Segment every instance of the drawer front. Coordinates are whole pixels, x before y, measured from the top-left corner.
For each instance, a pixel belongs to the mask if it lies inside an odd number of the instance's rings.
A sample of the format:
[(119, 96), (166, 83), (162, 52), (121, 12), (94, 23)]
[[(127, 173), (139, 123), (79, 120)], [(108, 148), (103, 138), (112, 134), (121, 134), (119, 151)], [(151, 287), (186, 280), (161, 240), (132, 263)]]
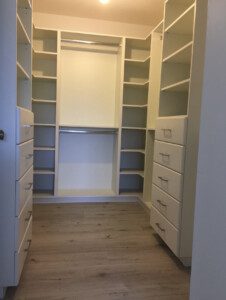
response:
[(18, 285), (21, 274), (24, 264), (31, 242), (32, 236), (32, 217), (31, 217), (28, 225), (22, 242), (19, 251), (18, 251), (15, 252), (15, 285)]
[(154, 152), (154, 161), (171, 169), (177, 172), (182, 173), (183, 173), (184, 169), (184, 167), (185, 147), (183, 146), (167, 143), (165, 142), (155, 141)]
[(156, 163), (154, 163), (153, 172), (153, 183), (159, 187), (164, 191), (176, 199), (181, 201), (182, 197), (183, 179), (183, 175), (171, 170)]
[(20, 180), (16, 182), (16, 216), (19, 216), (22, 209), (29, 198), (32, 197), (33, 181), (33, 167), (31, 167)]
[(16, 226), (15, 230), (16, 234), (15, 235), (15, 239), (16, 251), (18, 251), (20, 247), (22, 241), (26, 231), (27, 227), (32, 216), (32, 210), (33, 202), (32, 193), (29, 199), (28, 199), (23, 208), (18, 218), (17, 216), (16, 219), (15, 226)]
[(17, 144), (18, 144), (22, 143), (31, 139), (33, 139), (34, 133), (34, 116), (32, 112), (28, 110), (21, 108), (17, 107), (17, 127), (16, 125), (17, 131)]
[(33, 164), (33, 140), (31, 140), (29, 141), (17, 146), (17, 179), (18, 181)]
[(156, 130), (156, 134), (155, 138), (158, 140), (177, 144), (184, 145), (186, 144), (187, 121), (187, 117), (170, 117), (166, 118), (159, 118), (157, 119)]
[(152, 205), (151, 210), (151, 225), (156, 232), (165, 242), (174, 253), (174, 254), (178, 256), (179, 250), (179, 231), (164, 218)]
[(164, 192), (154, 185), (152, 187), (152, 205), (156, 208), (157, 208), (159, 212), (163, 215), (177, 228), (179, 228), (180, 224), (181, 206), (182, 205), (173, 198)]

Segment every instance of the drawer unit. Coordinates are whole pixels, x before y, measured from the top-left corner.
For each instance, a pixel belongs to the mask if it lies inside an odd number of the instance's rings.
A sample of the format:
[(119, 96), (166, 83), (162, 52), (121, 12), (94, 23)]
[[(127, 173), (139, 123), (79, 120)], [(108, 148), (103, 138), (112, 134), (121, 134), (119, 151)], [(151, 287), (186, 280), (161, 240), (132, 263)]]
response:
[(182, 199), (183, 177), (182, 175), (178, 173), (160, 165), (156, 163), (154, 163), (153, 172), (153, 183), (169, 194), (175, 198), (175, 199), (180, 200)]
[(179, 232), (173, 225), (169, 223), (165, 217), (163, 216), (152, 206), (151, 209), (151, 225), (153, 228), (165, 242), (174, 253), (176, 255), (180, 254), (179, 253)]
[(24, 237), (20, 246), (19, 250), (15, 252), (15, 285), (18, 285), (20, 276), (22, 271), (25, 260), (31, 243), (32, 233), (32, 217), (31, 217), (26, 230)]
[(15, 239), (16, 251), (19, 250), (20, 245), (23, 239), (27, 227), (32, 216), (32, 210), (33, 200), (32, 195), (31, 193), (30, 197), (25, 204), (19, 216), (15, 218)]
[(28, 199), (32, 196), (33, 182), (33, 166), (32, 166), (19, 181), (16, 182), (16, 211), (15, 215), (18, 216), (19, 216), (21, 211)]
[(34, 116), (32, 112), (28, 110), (21, 108), (17, 107), (17, 127), (16, 125), (17, 130), (17, 134), (16, 143), (18, 144), (22, 143), (31, 139), (33, 139), (34, 133)]
[(19, 145), (17, 145), (17, 153), (16, 174), (17, 179), (18, 181), (33, 164), (33, 140), (31, 140), (29, 141)]
[(187, 121), (187, 116), (180, 116), (178, 117), (161, 117), (157, 119), (156, 128), (156, 134), (155, 139), (157, 140), (164, 141), (177, 144), (184, 145), (186, 144)]
[(167, 143), (165, 142), (155, 141), (154, 152), (154, 161), (175, 171), (181, 173), (183, 173), (184, 165), (185, 152), (185, 148), (184, 146)]
[(178, 202), (173, 198), (154, 185), (152, 187), (152, 205), (156, 208), (157, 208), (159, 212), (163, 215), (177, 228), (179, 228), (180, 224), (181, 209), (181, 205), (180, 202)]

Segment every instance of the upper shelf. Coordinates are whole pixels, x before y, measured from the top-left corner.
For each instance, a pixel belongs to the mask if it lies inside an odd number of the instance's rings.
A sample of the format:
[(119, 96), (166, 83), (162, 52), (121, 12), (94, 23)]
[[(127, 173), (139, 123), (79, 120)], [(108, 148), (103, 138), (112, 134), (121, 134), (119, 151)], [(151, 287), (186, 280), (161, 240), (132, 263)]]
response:
[(55, 52), (41, 51), (33, 49), (33, 56), (35, 59), (38, 58), (44, 60), (56, 60), (57, 58), (57, 52)]
[(162, 87), (162, 91), (177, 92), (187, 92), (189, 89), (190, 79), (186, 79), (186, 80), (181, 81), (167, 86), (163, 88)]
[(17, 42), (20, 43), (31, 44), (30, 38), (29, 37), (23, 25), (19, 16), (18, 14), (17, 17)]
[(188, 64), (191, 62), (192, 50), (193, 42), (190, 42), (184, 46), (170, 55), (163, 59), (163, 62), (179, 63), (183, 63)]
[(165, 32), (168, 33), (180, 34), (191, 35), (193, 34), (194, 22), (194, 15), (195, 5), (193, 5), (190, 7), (171, 24), (165, 29)]

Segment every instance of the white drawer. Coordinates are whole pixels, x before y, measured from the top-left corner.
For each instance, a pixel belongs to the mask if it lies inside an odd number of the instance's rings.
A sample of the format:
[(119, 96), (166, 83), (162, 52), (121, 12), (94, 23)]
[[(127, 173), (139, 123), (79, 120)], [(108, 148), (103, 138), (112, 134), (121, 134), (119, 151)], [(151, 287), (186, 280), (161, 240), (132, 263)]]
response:
[(32, 217), (31, 217), (28, 225), (22, 242), (19, 251), (18, 251), (15, 252), (15, 285), (18, 285), (20, 277), (24, 264), (31, 242), (32, 236)]
[(32, 216), (32, 212), (33, 200), (32, 195), (31, 193), (30, 197), (25, 204), (19, 216), (15, 218), (15, 240), (16, 252), (20, 247), (20, 245), (22, 241), (26, 231), (26, 229)]
[(157, 119), (156, 128), (156, 134), (155, 139), (162, 141), (184, 145), (186, 144), (186, 140), (187, 122), (187, 117), (185, 116), (180, 116), (178, 117), (162, 117)]
[(32, 197), (33, 181), (33, 166), (32, 166), (19, 181), (16, 182), (16, 216), (19, 216), (21, 211), (25, 204), (27, 200), (31, 197)]
[(185, 148), (184, 146), (177, 145), (164, 142), (156, 141), (155, 140), (154, 153), (154, 161), (171, 169), (180, 173), (183, 173), (184, 169)]
[(17, 107), (17, 127), (16, 125), (17, 131), (17, 144), (18, 144), (22, 143), (31, 139), (33, 139), (34, 133), (34, 114), (30, 111), (29, 110)]
[(164, 192), (154, 185), (152, 187), (152, 205), (168, 219), (175, 227), (179, 228), (180, 224), (181, 206), (182, 205), (173, 198)]
[(17, 166), (16, 175), (18, 181), (33, 164), (33, 140), (31, 140), (29, 141), (19, 145), (17, 145)]
[(159, 187), (170, 195), (178, 200), (181, 200), (182, 198), (183, 177), (182, 175), (158, 164), (154, 163), (153, 172), (153, 183)]
[(174, 253), (174, 254), (178, 256), (179, 251), (179, 231), (172, 225), (152, 206), (151, 209), (151, 225), (153, 228), (165, 242)]

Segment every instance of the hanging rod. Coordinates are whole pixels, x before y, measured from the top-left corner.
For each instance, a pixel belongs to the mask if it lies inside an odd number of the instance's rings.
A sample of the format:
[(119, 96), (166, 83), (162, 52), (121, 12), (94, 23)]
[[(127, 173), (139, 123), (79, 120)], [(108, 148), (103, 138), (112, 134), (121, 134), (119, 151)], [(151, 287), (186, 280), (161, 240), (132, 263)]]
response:
[(69, 39), (61, 39), (61, 42), (69, 43), (74, 44), (72, 43), (80, 44), (95, 45), (100, 45), (104, 46), (117, 47), (121, 46), (120, 44), (110, 43), (99, 42), (91, 41), (83, 40), (79, 40), (73, 39), (75, 40)]
[(60, 129), (59, 131), (60, 133), (77, 134), (112, 134), (117, 132), (117, 129), (98, 129), (100, 130), (94, 129), (96, 130), (92, 129)]

